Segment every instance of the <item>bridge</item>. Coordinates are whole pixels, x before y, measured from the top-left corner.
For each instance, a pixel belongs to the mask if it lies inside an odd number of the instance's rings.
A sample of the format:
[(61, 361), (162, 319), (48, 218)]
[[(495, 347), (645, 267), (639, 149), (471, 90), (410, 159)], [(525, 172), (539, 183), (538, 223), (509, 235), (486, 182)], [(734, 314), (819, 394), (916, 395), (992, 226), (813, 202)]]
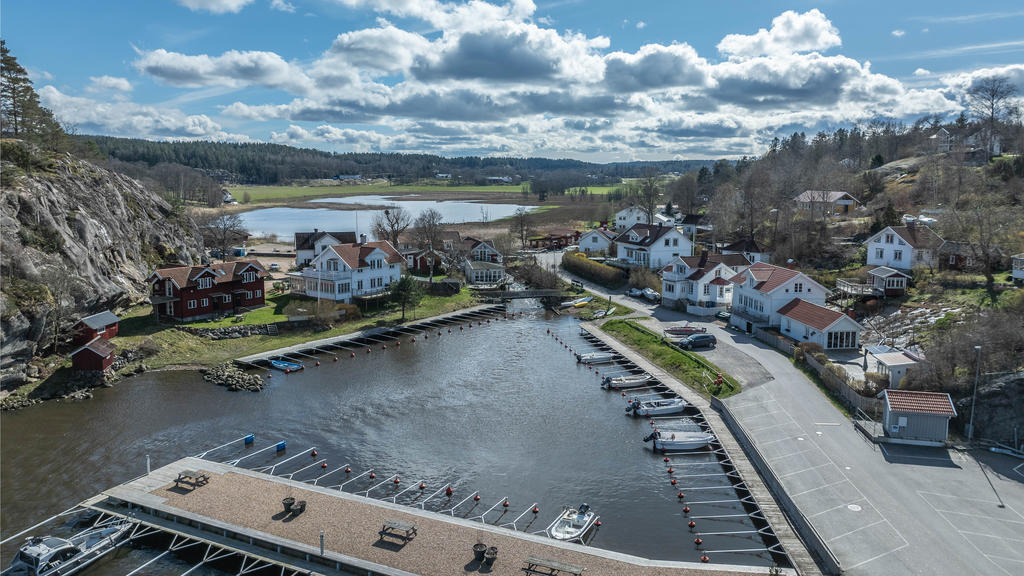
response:
[(575, 294), (563, 290), (553, 289), (539, 289), (537, 290), (510, 291), (497, 290), (479, 291), (475, 293), (483, 298), (501, 299), (505, 300), (550, 297), (571, 297)]

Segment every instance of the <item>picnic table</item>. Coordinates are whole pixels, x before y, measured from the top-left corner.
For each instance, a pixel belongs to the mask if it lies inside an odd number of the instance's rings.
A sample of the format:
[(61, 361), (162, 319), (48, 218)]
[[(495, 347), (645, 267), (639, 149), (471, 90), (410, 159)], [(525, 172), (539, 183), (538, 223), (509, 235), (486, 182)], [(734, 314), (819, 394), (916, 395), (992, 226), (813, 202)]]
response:
[(531, 574), (552, 575), (564, 573), (579, 576), (585, 569), (584, 567), (530, 555), (524, 562), (523, 571)]
[(418, 533), (415, 525), (403, 522), (392, 520), (387, 520), (383, 523), (381, 531), (379, 531), (380, 539), (382, 539), (386, 536), (392, 536), (401, 539), (406, 542), (410, 541)]
[(206, 473), (193, 470), (183, 470), (179, 472), (175, 481), (175, 486), (177, 487), (183, 484), (191, 485), (193, 488), (197, 488), (208, 483), (210, 476)]

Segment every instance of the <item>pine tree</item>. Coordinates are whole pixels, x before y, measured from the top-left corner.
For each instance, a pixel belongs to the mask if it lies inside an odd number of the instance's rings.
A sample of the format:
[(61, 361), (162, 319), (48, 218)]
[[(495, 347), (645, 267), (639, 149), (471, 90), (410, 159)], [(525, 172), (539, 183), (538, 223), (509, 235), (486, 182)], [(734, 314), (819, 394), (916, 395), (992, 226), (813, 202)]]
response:
[(33, 87), (27, 72), (10, 52), (4, 40), (0, 40), (0, 133), (32, 141), (51, 149), (56, 149), (62, 146), (64, 133), (50, 110), (40, 105), (39, 99)]

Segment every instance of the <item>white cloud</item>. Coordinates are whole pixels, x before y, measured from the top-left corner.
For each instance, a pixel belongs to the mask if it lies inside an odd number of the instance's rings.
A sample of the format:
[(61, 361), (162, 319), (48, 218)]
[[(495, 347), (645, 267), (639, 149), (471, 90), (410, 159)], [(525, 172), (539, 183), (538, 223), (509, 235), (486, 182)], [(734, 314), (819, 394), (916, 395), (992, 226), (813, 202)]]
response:
[(120, 91), (125, 92), (133, 90), (133, 86), (127, 79), (120, 77), (114, 77), (105, 75), (98, 77), (90, 77), (90, 84), (85, 89), (90, 92), (115, 91)]
[(1011, 83), (1017, 87), (1017, 95), (1024, 98), (1024, 64), (1013, 64), (1005, 66), (979, 69), (969, 72), (943, 75), (940, 79), (952, 92), (962, 94), (967, 92), (981, 80), (995, 76), (1006, 77)]
[(250, 4), (253, 0), (174, 0), (179, 4), (188, 8), (193, 11), (208, 11), (215, 14), (232, 13), (236, 13), (243, 9), (246, 5)]
[(636, 26), (637, 29), (642, 29), (646, 27), (646, 23), (643, 21), (638, 21), (635, 26)]
[(242, 52), (231, 50), (219, 56), (198, 55), (192, 56), (160, 49), (143, 53), (135, 63), (137, 69), (167, 84), (184, 87), (221, 86), (237, 87), (258, 86), (283, 89), (295, 93), (303, 93), (312, 88), (312, 82), (301, 69), (290, 64), (273, 52), (250, 51)]
[(702, 86), (708, 82), (710, 67), (705, 59), (699, 57), (696, 51), (687, 44), (676, 44), (668, 46), (649, 44), (641, 47), (636, 53), (614, 52), (605, 56), (605, 80), (614, 90), (627, 91), (643, 91), (673, 86)]
[(282, 143), (299, 143), (322, 142), (347, 145), (347, 148), (356, 151), (363, 151), (380, 150), (387, 147), (389, 138), (380, 133), (367, 130), (342, 129), (322, 123), (311, 131), (296, 125), (291, 125), (283, 132), (271, 132), (271, 141)]
[(904, 36), (906, 34), (905, 30), (899, 29), (895, 29), (891, 31), (891, 35), (895, 37), (900, 38)]
[(294, 5), (290, 3), (285, 0), (271, 0), (270, 8), (274, 10), (290, 13), (294, 13), (296, 9)]
[(925, 77), (931, 75), (931, 73), (929, 70), (922, 68), (918, 68), (914, 71), (913, 75), (919, 77)]
[(54, 75), (45, 70), (33, 68), (33, 67), (26, 66), (25, 68), (31, 80), (35, 83), (46, 81), (50, 81), (54, 79)]
[(773, 19), (771, 30), (760, 29), (756, 34), (751, 35), (729, 34), (717, 46), (718, 50), (732, 59), (743, 59), (766, 55), (770, 55), (817, 50), (824, 50), (841, 45), (839, 32), (818, 8), (802, 14), (792, 11), (787, 11)]
[(392, 73), (408, 71), (416, 60), (423, 57), (431, 48), (431, 42), (421, 35), (400, 29), (386, 22), (381, 22), (381, 27), (351, 31), (338, 35), (328, 50), (313, 66), (312, 75), (322, 78), (339, 75), (352, 78), (351, 67), (368, 70), (372, 73), (377, 72)]

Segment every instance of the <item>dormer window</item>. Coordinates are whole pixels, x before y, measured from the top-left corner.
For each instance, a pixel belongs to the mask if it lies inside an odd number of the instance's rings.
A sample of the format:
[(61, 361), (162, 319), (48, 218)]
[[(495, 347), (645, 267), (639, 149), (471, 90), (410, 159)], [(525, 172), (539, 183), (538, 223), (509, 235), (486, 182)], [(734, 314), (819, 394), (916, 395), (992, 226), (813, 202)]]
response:
[(204, 277), (198, 279), (197, 284), (199, 289), (207, 289), (211, 287), (213, 280), (210, 278)]
[(250, 271), (246, 271), (248, 272), (243, 273), (243, 282), (254, 282), (257, 276), (256, 272)]

